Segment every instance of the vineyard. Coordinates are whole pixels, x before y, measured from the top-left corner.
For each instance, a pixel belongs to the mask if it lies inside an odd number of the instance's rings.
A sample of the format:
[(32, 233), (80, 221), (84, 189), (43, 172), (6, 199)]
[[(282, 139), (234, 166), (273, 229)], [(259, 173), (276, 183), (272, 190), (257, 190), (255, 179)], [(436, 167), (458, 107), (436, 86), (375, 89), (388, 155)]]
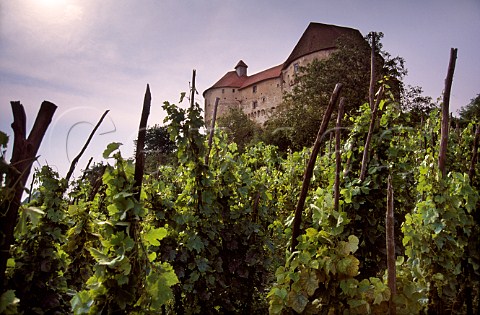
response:
[[(41, 140), (41, 126), (47, 127), (56, 107), (52, 103), (44, 103), (30, 135), (26, 138), (24, 108), (17, 102), (12, 102), (15, 136), (11, 163), (2, 162), (0, 181), (2, 261), (0, 314), (381, 314), (473, 314), (479, 311), (480, 283), (480, 214), (478, 210), (480, 180), (478, 176), (477, 152), (480, 130), (472, 121), (464, 130), (448, 123), (448, 101), (450, 86), (446, 87), (442, 109), (434, 110), (420, 122), (413, 122), (410, 112), (402, 111), (386, 84), (382, 84), (374, 100), (362, 106), (355, 115), (344, 115), (340, 84), (333, 92), (315, 143), (302, 151), (280, 154), (276, 147), (258, 143), (240, 152), (222, 130), (211, 128), (211, 138), (205, 135), (201, 109), (194, 101), (194, 85), (190, 105), (184, 108), (165, 102), (163, 108), (170, 138), (176, 145), (177, 162), (160, 166), (155, 172), (145, 174), (143, 145), (150, 102), (150, 89), (146, 93), (135, 158), (122, 157), (121, 143), (111, 143), (104, 152), (105, 163), (89, 165), (77, 179), (64, 178), (47, 166), (35, 171), (35, 191), (27, 189), (25, 184)], [(10, 146), (6, 135), (1, 133), (1, 157)], [(19, 203), (25, 189), (29, 195), (28, 202)]]

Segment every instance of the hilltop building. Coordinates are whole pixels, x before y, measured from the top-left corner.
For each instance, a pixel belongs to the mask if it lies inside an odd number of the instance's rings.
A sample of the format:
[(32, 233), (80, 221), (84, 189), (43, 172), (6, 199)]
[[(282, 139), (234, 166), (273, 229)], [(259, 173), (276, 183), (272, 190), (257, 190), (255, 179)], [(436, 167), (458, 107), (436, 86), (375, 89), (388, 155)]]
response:
[(315, 59), (326, 59), (336, 48), (336, 40), (342, 36), (347, 36), (364, 40), (361, 34), (357, 29), (319, 23), (310, 23), (291, 53), (284, 63), (270, 68), (249, 76), (247, 72), (248, 65), (240, 59), (233, 71), (228, 72), (212, 86), (203, 92), (205, 102), (204, 112), (206, 124), (210, 124), (213, 115), (213, 111), (216, 97), (220, 99), (217, 111), (217, 118), (228, 113), (230, 107), (239, 107), (251, 119), (260, 124), (265, 123), (281, 102), (284, 93), (291, 91), (295, 81), (295, 77), (301, 67), (307, 65)]

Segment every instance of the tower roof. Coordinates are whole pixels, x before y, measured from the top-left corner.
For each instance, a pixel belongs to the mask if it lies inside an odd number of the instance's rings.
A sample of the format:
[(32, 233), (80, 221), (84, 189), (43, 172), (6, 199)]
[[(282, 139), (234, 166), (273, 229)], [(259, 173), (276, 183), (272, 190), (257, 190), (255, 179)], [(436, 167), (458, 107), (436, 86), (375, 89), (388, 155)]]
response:
[(243, 60), (240, 60), (237, 64), (234, 69), (237, 69), (239, 67), (243, 67), (248, 68), (248, 67)]

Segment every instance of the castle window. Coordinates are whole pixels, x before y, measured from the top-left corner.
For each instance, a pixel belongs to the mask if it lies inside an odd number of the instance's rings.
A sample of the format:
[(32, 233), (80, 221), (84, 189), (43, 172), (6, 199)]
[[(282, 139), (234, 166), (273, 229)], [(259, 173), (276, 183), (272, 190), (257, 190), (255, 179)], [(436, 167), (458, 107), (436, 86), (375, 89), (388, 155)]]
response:
[(235, 91), (235, 89), (232, 89), (233, 94)]
[(294, 65), (294, 72), (295, 74), (298, 73), (299, 69), (299, 65), (300, 64), (296, 63)]
[(223, 90), (222, 88), (222, 95), (225, 91), (224, 88)]
[(253, 88), (253, 93), (256, 93), (257, 91), (257, 85), (254, 85)]
[(258, 105), (258, 102), (257, 101), (253, 101), (252, 106), (253, 109), (256, 109)]

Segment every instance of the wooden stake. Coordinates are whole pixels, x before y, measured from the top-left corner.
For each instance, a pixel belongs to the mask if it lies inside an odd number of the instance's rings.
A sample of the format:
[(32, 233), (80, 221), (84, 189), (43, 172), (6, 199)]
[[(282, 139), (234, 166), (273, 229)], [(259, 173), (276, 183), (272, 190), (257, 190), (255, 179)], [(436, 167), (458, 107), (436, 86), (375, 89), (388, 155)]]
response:
[(335, 152), (336, 168), (335, 172), (334, 193), (334, 207), (335, 211), (339, 211), (340, 185), (341, 159), (341, 122), (343, 118), (344, 104), (345, 98), (341, 97), (340, 99), (336, 124), (335, 137)]
[(145, 93), (143, 106), (139, 128), (136, 149), (136, 157), (134, 179), (134, 184), (135, 198), (140, 202), (141, 185), (142, 185), (144, 169), (145, 159), (144, 145), (146, 136), (146, 131), (148, 118), (150, 113), (151, 99), (151, 95), (149, 85), (147, 84), (146, 92)]
[(393, 299), (396, 294), (396, 264), (395, 249), (394, 226), (394, 205), (392, 181), (391, 174), (388, 178), (387, 189), (387, 200), (386, 223), (386, 244), (387, 256), (388, 278), (388, 285), (390, 289), (391, 294), (389, 304), (390, 315), (396, 315), (396, 308)]
[(76, 165), (88, 146), (94, 135), (96, 131), (99, 127), (103, 121), (106, 115), (108, 114), (109, 110), (106, 110), (90, 134), (86, 142), (80, 152), (72, 161), (68, 172), (65, 178), (66, 178), (67, 183), (69, 182), (70, 178), (73, 173), (76, 166)]
[(457, 48), (451, 48), (450, 55), (450, 59), (447, 74), (445, 81), (445, 88), (443, 98), (442, 110), (441, 127), (441, 137), (439, 157), (438, 162), (438, 166), (441, 173), (444, 178), (446, 175), (446, 158), (448, 142), (449, 122), (449, 106), (451, 90), (457, 55)]
[(375, 81), (375, 60), (376, 32), (371, 32), (372, 37), (371, 52), (371, 73), (369, 91), (369, 102), (371, 110), (373, 110), (374, 103)]
[(90, 157), (90, 158), (86, 166), (82, 175), (81, 180), (84, 180), (86, 176), (87, 173), (92, 161), (93, 161), (93, 157)]
[(212, 120), (210, 129), (209, 134), (208, 144), (207, 153), (205, 157), (205, 164), (208, 165), (209, 161), (209, 155), (211, 150), (213, 138), (215, 127), (217, 111), (218, 106), (220, 98), (216, 97), (214, 106), (214, 110)]
[(480, 138), (480, 125), (477, 125), (476, 128), (475, 136), (473, 146), (471, 164), (470, 162), (469, 174), (470, 184), (472, 187), (473, 183), (473, 179), (475, 175), (475, 168), (478, 158), (478, 146)]
[(375, 102), (371, 116), (372, 116), (367, 137), (364, 148), (361, 167), (360, 180), (362, 181), (365, 179), (367, 170), (367, 166), (369, 158), (369, 149), (375, 125), (375, 122), (377, 115), (379, 104), (382, 98), (383, 98), (383, 94), (384, 90), (382, 85), (378, 92), (378, 94), (376, 102)]
[(298, 243), (297, 239), (300, 234), (300, 229), (302, 218), (302, 214), (304, 205), (307, 195), (311, 178), (313, 174), (313, 171), (318, 153), (320, 149), (321, 141), (326, 130), (334, 107), (337, 102), (340, 92), (342, 88), (342, 84), (338, 83), (335, 87), (326, 110), (311, 153), (309, 161), (305, 171), (300, 196), (295, 211), (292, 230), (291, 248), (291, 252), (295, 251), (296, 246)]
[(190, 107), (193, 108), (195, 103), (194, 101), (196, 90), (195, 79), (196, 81), (196, 71), (197, 70), (193, 69), (192, 78), (191, 94), (190, 101)]

